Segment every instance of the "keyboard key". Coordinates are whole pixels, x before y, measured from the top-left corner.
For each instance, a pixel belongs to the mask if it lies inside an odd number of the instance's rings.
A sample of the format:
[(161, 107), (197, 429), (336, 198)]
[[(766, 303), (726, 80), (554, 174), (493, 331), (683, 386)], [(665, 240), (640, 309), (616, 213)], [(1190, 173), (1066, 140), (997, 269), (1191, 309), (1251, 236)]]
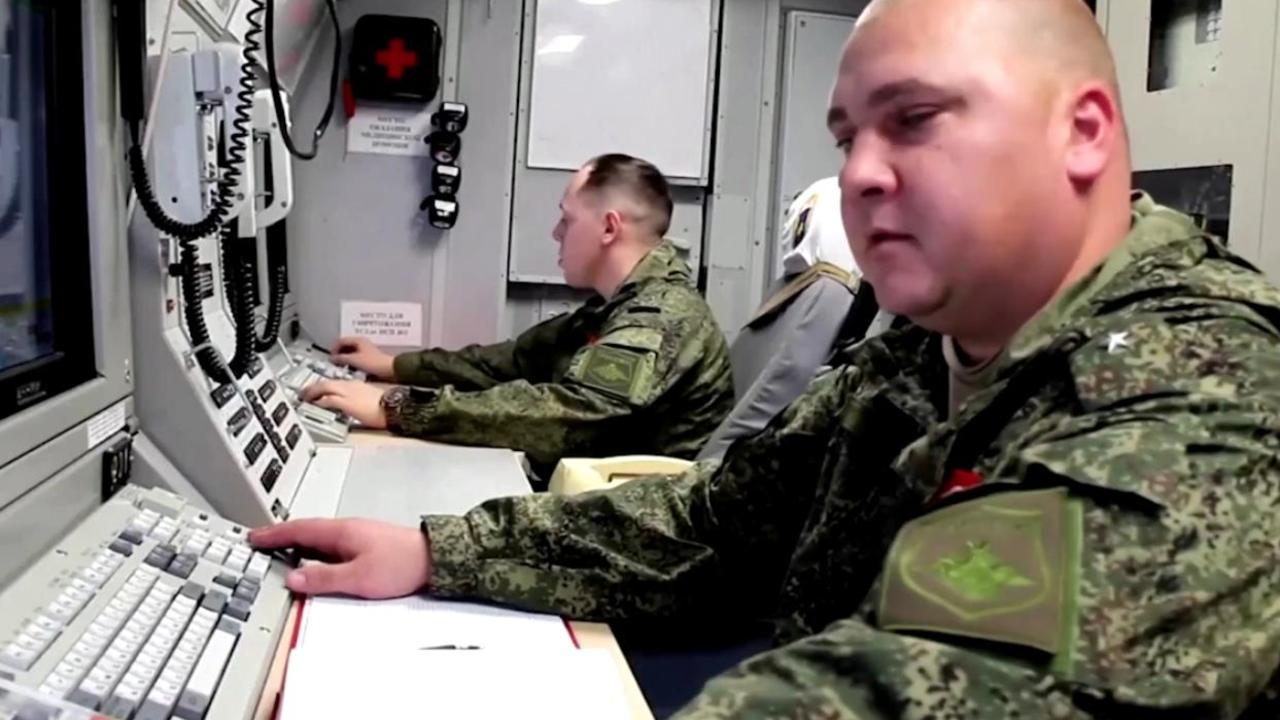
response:
[(142, 633), (126, 628), (120, 631), (113, 644), (126, 652), (131, 653), (136, 652), (141, 645), (145, 638)]
[[(54, 698), (61, 699), (65, 697), (66, 691), (54, 687), (46, 682), (40, 685), (37, 689), (38, 693)], [(12, 681), (13, 677), (7, 677), (7, 673), (0, 671), (0, 678)], [(19, 720), (23, 717), (19, 716)]]
[(132, 555), (135, 546), (130, 542), (123, 539), (118, 538), (110, 544), (109, 549), (123, 556), (128, 557)]
[(131, 519), (128, 529), (144, 536), (153, 529), (155, 525), (160, 519), (159, 513), (149, 510), (145, 510)]
[(240, 623), (230, 618), (224, 616), (219, 618), (215, 632), (224, 632), (236, 637), (240, 636), (241, 628)]
[(81, 577), (73, 577), (67, 587), (70, 589), (75, 589), (91, 596), (97, 593), (98, 588)]
[(287, 421), (289, 408), (286, 402), (280, 402), (272, 412), (272, 419), (276, 426), (278, 427)]
[[(272, 458), (261, 474), (260, 479), (260, 484), (265, 492), (271, 493), (275, 486), (283, 470), (283, 466), (280, 459)], [(278, 452), (287, 462), (287, 451)]]
[(57, 621), (63, 625), (67, 624), (76, 614), (75, 608), (60, 604), (55, 601), (44, 610), (45, 615)]
[(102, 712), (107, 716), (119, 718), (128, 718), (137, 709), (141, 694), (130, 689), (118, 688), (109, 700), (102, 706)]
[(258, 433), (249, 441), (244, 450), (244, 456), (249, 466), (254, 465), (268, 445), (268, 441), (263, 433)]
[(69, 678), (54, 672), (45, 679), (44, 684), (55, 689), (60, 691), (62, 697), (71, 690), (74, 684)]
[(38, 615), (31, 621), (31, 625), (37, 627), (50, 631), (59, 632), (64, 624), (42, 613)]
[(117, 689), (127, 689), (130, 691), (129, 696), (136, 692), (140, 696), (145, 694), (150, 685), (154, 675), (149, 670), (135, 666), (125, 675)]
[(211, 398), (215, 406), (220, 409), (236, 396), (236, 389), (234, 385), (230, 383), (226, 383), (215, 388), (211, 393)]
[(145, 531), (140, 531), (137, 527), (130, 526), (120, 533), (118, 538), (134, 545), (139, 545), (143, 542), (145, 535)]
[(158, 579), (155, 587), (165, 593), (167, 597), (171, 597), (177, 594), (180, 590), (183, 584), (171, 578), (162, 577)]
[(235, 588), (233, 596), (250, 604), (255, 600), (260, 588), (256, 583), (242, 582)]
[(208, 545), (208, 539), (207, 534), (203, 535), (196, 533), (189, 539), (183, 548), (183, 553), (198, 557), (203, 553)]
[(95, 593), (93, 589), (87, 590), (72, 583), (63, 588), (63, 594), (76, 600), (82, 606), (88, 603)]
[(99, 617), (86, 629), (81, 639), (96, 645), (106, 646), (114, 635), (117, 628)]
[(123, 663), (129, 663), (132, 659), (132, 652), (124, 650), (124, 644), (118, 645), (113, 643), (102, 655), (103, 658)]
[(235, 597), (228, 602), (224, 612), (229, 616), (242, 621), (247, 621), (251, 608), (250, 603), (243, 599)]
[(105, 684), (92, 681), (86, 679), (74, 690), (70, 694), (67, 699), (70, 702), (95, 711), (111, 690)]
[(153, 689), (133, 720), (169, 720), (172, 707), (178, 691), (171, 693)]
[(49, 644), (47, 640), (38, 639), (24, 632), (19, 634), (12, 644), (17, 646), (35, 652), (37, 655), (43, 652)]
[(149, 535), (151, 537), (162, 543), (167, 543), (172, 540), (178, 529), (177, 524), (169, 518), (164, 518)]
[(198, 561), (198, 557), (194, 555), (180, 554), (172, 560), (166, 570), (171, 574), (177, 577), (184, 579), (188, 578), (197, 566)]
[(81, 570), (78, 576), (94, 587), (99, 589), (106, 580), (109, 574), (101, 572), (90, 567)]
[(126, 664), (118, 661), (102, 658), (95, 667), (100, 668), (107, 674), (114, 678), (118, 678), (124, 674), (127, 668)]
[(83, 673), (87, 672), (91, 664), (91, 660), (73, 650), (67, 653), (63, 658), (63, 662), (76, 669), (79, 673)]
[(262, 580), (270, 566), (270, 557), (261, 553), (254, 553), (245, 572), (245, 577), (253, 581), (258, 582)]
[(215, 614), (220, 614), (225, 606), (228, 599), (228, 594), (218, 590), (211, 590), (206, 593), (202, 602), (201, 607)]
[(252, 555), (251, 551), (243, 544), (232, 549), (224, 565), (226, 567), (236, 572), (243, 572)]
[(220, 628), (214, 632), (179, 699), (175, 714), (185, 720), (199, 720), (203, 718), (218, 683), (236, 642), (236, 635)]
[(101, 653), (106, 644), (100, 644), (83, 637), (72, 647), (74, 651), (88, 658), (95, 658)]
[(46, 647), (60, 634), (58, 630), (44, 627), (32, 620), (24, 627), (23, 632), (31, 637), (44, 643)]
[(147, 565), (155, 568), (162, 569), (166, 568), (176, 554), (173, 548), (166, 546), (156, 546), (148, 555), (144, 560)]
[(190, 647), (194, 649), (184, 649), (181, 643), (174, 651), (169, 662), (180, 664), (188, 668), (194, 665), (198, 657), (199, 647), (193, 643)]
[(16, 670), (25, 671), (29, 669), (39, 655), (31, 650), (25, 649), (15, 644), (11, 643), (0, 654), (0, 663)]
[(198, 583), (189, 581), (184, 584), (179, 594), (183, 597), (189, 598), (194, 601), (198, 601), (203, 596), (204, 588)]
[(237, 584), (237, 578), (233, 575), (226, 573), (222, 573), (214, 578), (213, 582), (230, 590), (234, 590)]
[(75, 663), (69, 661), (64, 657), (62, 661), (56, 666), (53, 674), (59, 675), (67, 680), (69, 685), (73, 685), (78, 682), (79, 678), (87, 671), (87, 667), (79, 666)]
[(114, 674), (99, 665), (91, 669), (85, 682), (93, 682), (108, 686), (108, 692), (110, 687), (119, 678), (119, 674)]
[(203, 559), (214, 564), (221, 565), (225, 559), (230, 549), (229, 545), (224, 541), (216, 540), (203, 552)]
[(130, 671), (144, 677), (152, 677), (160, 671), (163, 660), (164, 659), (149, 655), (140, 654), (131, 667)]

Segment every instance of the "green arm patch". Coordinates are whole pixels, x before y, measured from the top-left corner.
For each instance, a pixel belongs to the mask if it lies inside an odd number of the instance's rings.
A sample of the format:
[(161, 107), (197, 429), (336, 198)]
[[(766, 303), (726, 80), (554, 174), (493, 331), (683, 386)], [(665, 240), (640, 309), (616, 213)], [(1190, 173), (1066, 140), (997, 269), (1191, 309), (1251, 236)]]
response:
[(569, 375), (582, 385), (599, 391), (616, 398), (639, 404), (647, 397), (653, 374), (653, 358), (652, 353), (602, 344), (587, 348), (580, 355)]
[(1072, 512), (1066, 489), (1057, 488), (1048, 490), (998, 493), (956, 504), (917, 519), (904, 526), (893, 543), (885, 569), (878, 615), (882, 629), (934, 632), (1021, 645), (1055, 655), (1067, 653), (1077, 588), (1074, 578), (1079, 562), (1078, 532), (1079, 514)]

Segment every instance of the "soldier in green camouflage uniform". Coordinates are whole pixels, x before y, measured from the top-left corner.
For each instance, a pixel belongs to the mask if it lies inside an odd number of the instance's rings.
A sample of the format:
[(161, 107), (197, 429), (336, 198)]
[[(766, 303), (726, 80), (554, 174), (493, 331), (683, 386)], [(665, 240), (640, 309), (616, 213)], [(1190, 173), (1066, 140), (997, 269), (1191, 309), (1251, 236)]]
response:
[(692, 284), (687, 266), (668, 242), (648, 254), (612, 298), (595, 297), (579, 310), (537, 325), (510, 342), (452, 352), (433, 350), (397, 356), (394, 373), (400, 382), (437, 389), (413, 392), (398, 408), (389, 398), (388, 425), (395, 432), (448, 442), (502, 446), (523, 450), (536, 464), (551, 465), (563, 456), (649, 453), (692, 458), (732, 406), (733, 394), (726, 342), (707, 305)]
[[(1264, 707), (1280, 656), (1280, 291), (1185, 216), (1128, 190), (1129, 171), (1124, 132), (1105, 43), (1079, 0), (879, 0), (861, 17), (841, 69), (830, 125), (848, 157), (841, 178), (850, 241), (883, 306), (916, 322), (856, 346), (761, 434), (733, 445), (720, 465), (703, 463), (679, 478), (651, 478), (580, 496), (494, 499), (464, 516), (426, 516), (418, 539), (409, 529), (359, 521), (303, 521), (252, 533), (254, 544), (315, 546), (345, 561), (296, 570), (287, 581), (297, 591), (389, 596), (427, 588), (436, 596), (484, 598), (588, 619), (774, 617), (777, 647), (713, 679), (678, 716), (684, 720), (722, 718), (1183, 718), (1276, 717)], [(981, 331), (1008, 322), (1007, 307), (1033, 309), (987, 353)], [(1000, 191), (1043, 211), (1026, 215), (985, 196), (1006, 173)], [(1005, 282), (985, 289), (972, 281), (994, 267)], [(956, 192), (978, 212), (948, 216)], [(1053, 113), (1020, 116), (1042, 98), (1052, 98)], [(902, 217), (892, 201), (930, 200)], [(1071, 184), (1039, 176), (1047, 166), (1066, 172)], [(1034, 277), (1056, 262), (1057, 279)], [(1060, 243), (1079, 255), (1054, 258)], [(1031, 305), (1037, 287), (1049, 298)], [(1061, 74), (1047, 66), (1068, 58)]]
[[(1234, 716), (1271, 672), (1280, 652), (1280, 512), (1280, 327), (1280, 292), (1183, 217), (1142, 197), (1134, 203), (1135, 230), (1109, 262), (1043, 312), (1014, 339), (990, 384), (946, 418), (947, 369), (937, 336), (912, 326), (862, 344), (759, 437), (733, 447), (721, 467), (702, 465), (678, 481), (641, 479), (610, 493), (491, 501), (463, 517), (428, 516), (433, 594), (481, 597), (592, 619), (740, 614), (778, 617), (777, 649), (712, 682), (687, 717), (1068, 717), (1073, 698), (1100, 717), (1128, 717), (1140, 708), (1181, 708), (1192, 717)], [(913, 545), (945, 509), (980, 514), (981, 526), (943, 526), (938, 547), (922, 559)], [(986, 478), (982, 487), (928, 503), (957, 468)], [(1045, 493), (1014, 524), (1000, 527), (1001, 507), (1030, 487)], [(896, 616), (915, 598), (919, 615)]]
[(368, 426), (441, 442), (507, 447), (523, 451), (539, 473), (547, 473), (561, 457), (644, 453), (693, 458), (733, 405), (733, 387), (726, 342), (709, 308), (693, 284), (688, 267), (670, 242), (661, 240), (670, 222), (671, 201), (665, 181), (654, 167), (633, 158), (614, 155), (595, 159), (576, 175), (562, 202), (564, 217), (556, 230), (566, 280), (571, 286), (595, 289), (596, 295), (577, 311), (543, 322), (508, 342), (453, 351), (433, 349), (390, 357), (353, 338), (340, 339), (335, 356), (340, 361), (409, 386), (385, 392), (362, 383), (322, 382), (308, 389), (306, 399), (349, 413)]

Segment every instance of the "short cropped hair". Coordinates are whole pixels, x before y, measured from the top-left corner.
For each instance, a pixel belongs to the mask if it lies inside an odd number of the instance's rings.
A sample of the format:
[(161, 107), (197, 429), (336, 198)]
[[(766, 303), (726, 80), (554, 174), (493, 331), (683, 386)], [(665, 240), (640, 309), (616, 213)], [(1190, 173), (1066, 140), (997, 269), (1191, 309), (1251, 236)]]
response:
[(670, 227), (673, 208), (673, 203), (669, 183), (659, 169), (649, 162), (622, 153), (612, 153), (599, 156), (588, 162), (589, 172), (582, 189), (599, 193), (618, 192), (634, 202), (639, 210), (644, 213), (659, 237), (665, 236)]

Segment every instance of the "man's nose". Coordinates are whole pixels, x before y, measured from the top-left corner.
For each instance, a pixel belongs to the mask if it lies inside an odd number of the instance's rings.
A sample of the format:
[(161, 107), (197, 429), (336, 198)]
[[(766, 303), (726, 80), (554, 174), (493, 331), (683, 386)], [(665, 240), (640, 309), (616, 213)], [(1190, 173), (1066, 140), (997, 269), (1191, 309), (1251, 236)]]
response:
[(887, 149), (883, 141), (871, 133), (862, 133), (853, 143), (841, 171), (841, 188), (847, 199), (874, 197), (893, 193), (897, 190), (898, 181), (895, 170), (888, 160)]

